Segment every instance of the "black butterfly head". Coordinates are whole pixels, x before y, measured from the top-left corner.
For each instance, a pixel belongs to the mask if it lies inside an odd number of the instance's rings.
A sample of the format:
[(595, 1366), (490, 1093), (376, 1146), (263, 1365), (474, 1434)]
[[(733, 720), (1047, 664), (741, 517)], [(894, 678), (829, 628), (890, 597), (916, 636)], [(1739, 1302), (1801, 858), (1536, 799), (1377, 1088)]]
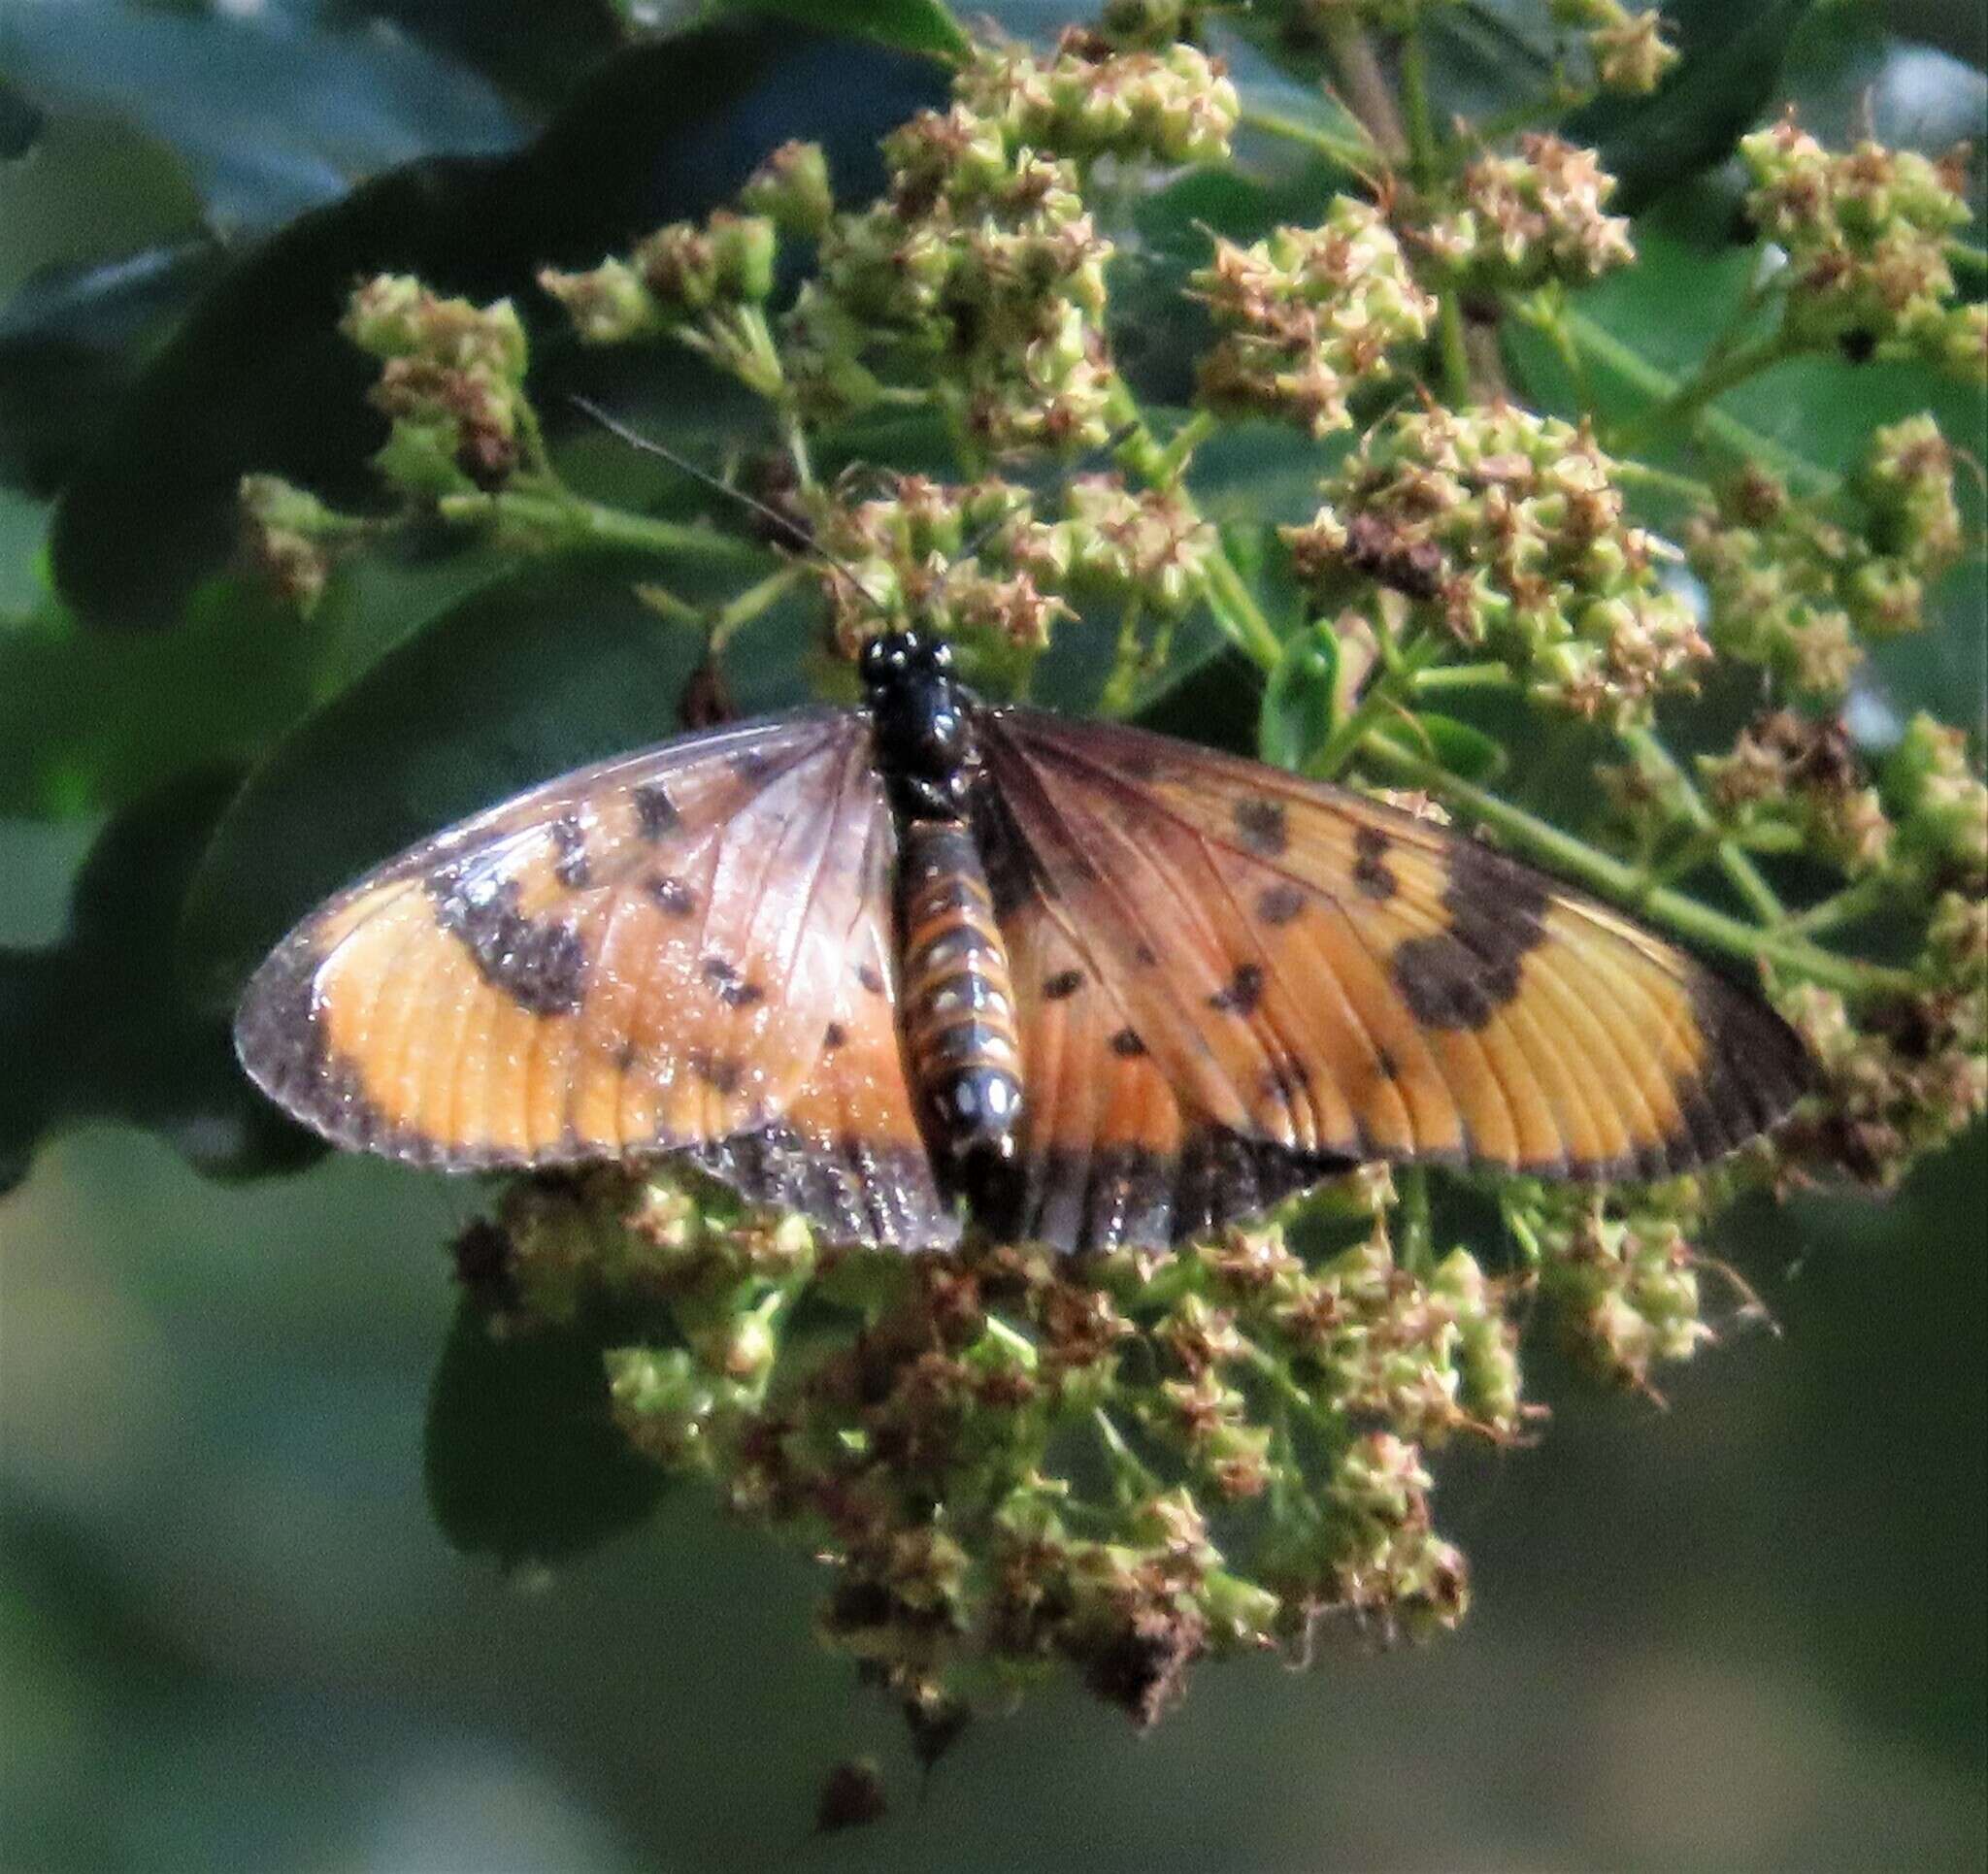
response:
[(859, 665), (862, 680), (874, 704), (881, 693), (919, 675), (948, 676), (953, 666), (950, 644), (914, 628), (905, 628), (874, 636), (864, 645)]
[(898, 812), (921, 820), (964, 818), (970, 805), (975, 769), (969, 697), (953, 676), (950, 646), (942, 640), (909, 628), (880, 635), (865, 644), (860, 665), (870, 713), (876, 729), (878, 763)]

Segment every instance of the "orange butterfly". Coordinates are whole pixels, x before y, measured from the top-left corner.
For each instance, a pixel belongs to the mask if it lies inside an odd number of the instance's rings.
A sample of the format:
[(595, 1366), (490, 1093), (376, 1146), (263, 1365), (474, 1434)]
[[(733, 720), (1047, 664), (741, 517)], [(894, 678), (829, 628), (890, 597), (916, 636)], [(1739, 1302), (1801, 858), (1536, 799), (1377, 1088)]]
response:
[(899, 631), (867, 647), (865, 708), (812, 710), (689, 737), (548, 782), (412, 849), (333, 898), (283, 940), (250, 982), (236, 1022), (242, 1062), (272, 1099), (335, 1142), (454, 1170), (678, 1155), (756, 1200), (801, 1211), (833, 1238), (920, 1251), (958, 1240), (961, 1199), (990, 1232), (1070, 1250), (1168, 1246), (1251, 1213), (1358, 1161), (1458, 1163), (1561, 1178), (1655, 1177), (1706, 1164), (1773, 1125), (1806, 1084), (1803, 1046), (1773, 1012), (1629, 920), (1493, 850), (1346, 791), (1136, 730), (979, 704), (953, 679), (945, 647)]

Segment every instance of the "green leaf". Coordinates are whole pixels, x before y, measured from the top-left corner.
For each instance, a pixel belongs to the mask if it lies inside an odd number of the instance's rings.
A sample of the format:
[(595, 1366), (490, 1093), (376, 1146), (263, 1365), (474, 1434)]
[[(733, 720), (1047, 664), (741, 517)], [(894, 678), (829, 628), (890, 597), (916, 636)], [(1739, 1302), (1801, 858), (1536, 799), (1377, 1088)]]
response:
[(1337, 635), (1322, 621), (1287, 641), (1282, 660), (1271, 675), (1263, 693), (1257, 743), (1261, 760), (1296, 772), (1328, 740), (1339, 719), (1340, 656)]
[(52, 1128), (87, 1119), (117, 1120), (158, 1132), (200, 1168), (218, 1175), (303, 1165), (321, 1149), (252, 1091), (236, 1067), (226, 1020), (191, 1009), (177, 992), (171, 960), (171, 934), (189, 874), (239, 777), (223, 770), (180, 778), (126, 811), (106, 829), (78, 874), (66, 935), (50, 948), (0, 952), (0, 1191), (23, 1176), (37, 1143)]
[(515, 146), (525, 126), (498, 93), (475, 75), (432, 56), (403, 35), (317, 29), (313, 21), (243, 19), (224, 7), (174, 14), (148, 6), (102, 4), (10, 9), (0, 26), (0, 65), (26, 95), (48, 110), (120, 120), (178, 153), (214, 220), (231, 228), (261, 228), (344, 194), (354, 180), (427, 150), (492, 151)]
[[(26, 148), (0, 162), (0, 307), (42, 272), (143, 249), (161, 242), (193, 238), (202, 232), (202, 204), (190, 178), (169, 148), (141, 130), (116, 119), (59, 111), (43, 115)], [(5, 35), (0, 33), (0, 58), (4, 58)]]
[[(774, 146), (789, 136), (822, 141), (841, 185), (865, 190), (881, 179), (877, 138), (918, 107), (944, 95), (944, 75), (937, 66), (783, 21), (722, 26), (633, 49), (606, 64), (531, 148), (510, 158), (429, 160), (382, 175), (343, 201), (301, 217), (248, 255), (202, 303), (143, 374), (110, 420), (102, 443), (63, 491), (53, 534), (53, 562), (62, 595), (90, 623), (157, 630), (175, 623), (189, 592), (228, 554), (235, 537), (234, 489), (246, 472), (277, 473), (349, 510), (380, 499), (365, 464), (384, 436), (365, 398), (373, 369), (335, 331), (340, 308), (353, 281), (383, 270), (417, 272), (442, 290), (485, 300), (514, 294), (536, 320), (534, 396), (556, 418), (571, 344), (533, 284), (540, 266), (588, 267), (657, 222), (704, 214), (728, 197)], [(625, 368), (589, 357), (592, 374)]]
[(493, 1339), (476, 1306), (466, 1302), (459, 1311), (433, 1380), (425, 1430), (424, 1476), (430, 1509), (448, 1541), (460, 1551), (492, 1556), (502, 1566), (560, 1561), (585, 1552), (648, 1516), (668, 1485), (663, 1471), (634, 1451), (610, 1418), (601, 1346), (580, 1329), (542, 1328), (502, 1340)]
[(0, 633), (0, 810), (31, 818), (102, 811), (134, 800), (167, 777), (204, 764), (248, 757), (309, 703), (312, 633), (250, 591), (230, 585), (208, 594), (180, 633), (120, 642), (83, 634), (57, 613), (44, 611)]
[[(203, 1001), (225, 1002), (287, 928), (338, 886), (412, 842), (528, 786), (596, 759), (650, 744), (678, 733), (677, 701), (704, 652), (700, 634), (661, 620), (631, 594), (629, 568), (604, 561), (536, 565), (468, 596), (305, 720), (253, 774), (221, 822), (189, 894), (181, 938), (187, 982)], [(805, 700), (804, 659), (812, 629), (808, 608), (796, 600), (759, 618), (736, 639), (725, 667), (741, 713), (753, 714)]]
[(1474, 784), (1486, 785), (1498, 779), (1509, 763), (1505, 747), (1487, 734), (1468, 724), (1439, 712), (1418, 709), (1408, 721), (1394, 719), (1377, 724), (1377, 731), (1425, 760), (1433, 760), (1445, 770)]
[(858, 35), (897, 50), (953, 60), (963, 58), (971, 49), (971, 40), (946, 7), (934, 0), (724, 0), (718, 11), (745, 14), (776, 14), (815, 28)]

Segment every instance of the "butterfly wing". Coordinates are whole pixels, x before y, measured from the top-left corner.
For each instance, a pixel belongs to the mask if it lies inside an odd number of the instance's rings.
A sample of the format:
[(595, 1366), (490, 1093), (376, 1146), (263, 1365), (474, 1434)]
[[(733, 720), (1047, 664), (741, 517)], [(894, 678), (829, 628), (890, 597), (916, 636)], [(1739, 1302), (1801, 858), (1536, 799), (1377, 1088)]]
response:
[(1169, 1242), (1266, 1204), (1351, 1161), (1461, 1162), (1558, 1177), (1657, 1176), (1707, 1162), (1773, 1125), (1805, 1085), (1801, 1044), (1768, 1009), (1612, 911), (1491, 850), (1351, 793), (1133, 730), (1016, 710), (989, 712), (981, 736), (1001, 805), (992, 834), (998, 906), (1013, 960), (1029, 1096), (1024, 1207), (1046, 1238), (1068, 1247)]
[(890, 824), (862, 716), (825, 710), (718, 731), (602, 764), (531, 791), (411, 850), (342, 892), (291, 934), (251, 980), (237, 1016), (237, 1047), (250, 1077), (292, 1114), (336, 1142), (448, 1169), (529, 1167), (681, 1151), (755, 1198), (785, 1202), (856, 1240), (943, 1239), (951, 1227), (924, 1158), (897, 1053), (894, 976), (888, 970)]

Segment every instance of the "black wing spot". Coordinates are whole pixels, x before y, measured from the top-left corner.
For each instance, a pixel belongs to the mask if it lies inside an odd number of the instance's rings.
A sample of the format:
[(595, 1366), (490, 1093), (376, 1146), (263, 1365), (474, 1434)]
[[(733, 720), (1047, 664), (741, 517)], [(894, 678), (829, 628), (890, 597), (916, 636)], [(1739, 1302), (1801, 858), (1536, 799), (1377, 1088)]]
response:
[(1375, 1055), (1376, 1070), (1380, 1078), (1391, 1082), (1400, 1079), (1401, 1069), (1399, 1064), (1393, 1054), (1384, 1046), (1376, 1046)]
[(736, 775), (749, 783), (755, 783), (765, 778), (775, 771), (776, 764), (773, 758), (763, 750), (748, 748), (734, 753), (728, 757), (728, 764)]
[(664, 784), (650, 781), (638, 786), (631, 792), (640, 837), (648, 841), (657, 841), (677, 832), (681, 827), (681, 818)]
[(1259, 895), (1256, 904), (1257, 914), (1261, 922), (1274, 927), (1280, 927), (1296, 920), (1303, 912), (1306, 901), (1303, 889), (1287, 880), (1265, 888)]
[(1376, 826), (1361, 825), (1355, 829), (1354, 842), (1356, 858), (1352, 874), (1355, 884), (1365, 896), (1377, 902), (1389, 899), (1399, 890), (1399, 882), (1385, 862), (1392, 843), (1387, 834)]
[(1236, 804), (1233, 816), (1238, 835), (1249, 849), (1265, 857), (1277, 857), (1283, 853), (1288, 843), (1285, 810), (1282, 803), (1259, 797), (1246, 797)]
[(870, 964), (862, 964), (856, 971), (858, 982), (864, 990), (873, 995), (881, 995), (884, 990), (884, 982), (879, 972)]
[(1159, 961), (1157, 953), (1150, 944), (1143, 940), (1136, 942), (1133, 954), (1135, 965), (1143, 969), (1155, 967)]
[(845, 1045), (847, 1039), (847, 1032), (842, 1023), (831, 1021), (825, 1028), (823, 1039), (824, 1050), (831, 1051), (839, 1049)]
[(1392, 957), (1391, 973), (1417, 1019), (1434, 1028), (1478, 1030), (1517, 996), (1524, 956), (1545, 939), (1542, 916), (1550, 899), (1546, 884), (1539, 875), (1474, 839), (1460, 842), (1448, 856), (1448, 882), (1441, 902), (1452, 920), (1449, 931), (1403, 941)]
[(460, 867), (449, 867), (432, 875), (427, 885), (438, 925), (464, 945), (482, 978), (533, 1014), (548, 1015), (574, 1011), (583, 1001), (587, 955), (579, 935), (563, 922), (534, 919), (519, 911), (517, 883), (466, 873)]
[(1051, 974), (1044, 982), (1043, 993), (1045, 998), (1052, 1001), (1063, 1000), (1073, 995), (1083, 986), (1085, 979), (1083, 972), (1076, 969), (1069, 969)]
[(1118, 1030), (1110, 1037), (1109, 1046), (1113, 1054), (1124, 1059), (1135, 1059), (1146, 1055), (1147, 1049), (1141, 1036), (1130, 1026)]
[(1253, 963), (1245, 963), (1238, 966), (1228, 983), (1209, 999), (1209, 1006), (1217, 1011), (1246, 1017), (1255, 1011), (1261, 1001), (1265, 982), (1263, 968)]
[(696, 908), (695, 895), (682, 880), (673, 875), (658, 873), (646, 880), (645, 890), (649, 899), (665, 913), (674, 917), (688, 917)]

